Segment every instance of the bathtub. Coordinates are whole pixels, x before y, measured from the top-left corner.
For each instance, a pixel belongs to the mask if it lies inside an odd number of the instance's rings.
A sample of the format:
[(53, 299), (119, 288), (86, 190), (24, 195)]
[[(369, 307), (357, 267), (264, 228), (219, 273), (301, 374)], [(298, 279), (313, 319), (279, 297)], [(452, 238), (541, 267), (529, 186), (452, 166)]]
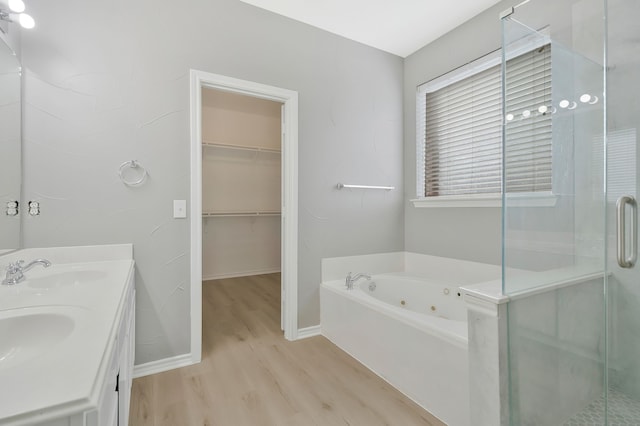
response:
[(373, 275), (371, 280), (359, 280), (351, 291), (346, 289), (344, 279), (323, 282), (320, 289), (321, 303), (321, 331), (323, 335), (424, 408), (450, 426), (469, 426), (469, 387), (466, 310), (459, 288), (440, 279), (420, 278), (401, 273)]

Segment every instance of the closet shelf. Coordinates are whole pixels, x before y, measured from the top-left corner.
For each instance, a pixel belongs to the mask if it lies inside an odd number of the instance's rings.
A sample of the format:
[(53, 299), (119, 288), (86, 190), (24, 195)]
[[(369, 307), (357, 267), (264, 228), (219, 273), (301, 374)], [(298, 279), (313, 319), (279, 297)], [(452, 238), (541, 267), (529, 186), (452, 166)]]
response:
[(245, 217), (268, 216), (280, 216), (282, 212), (278, 211), (231, 211), (221, 212), (203, 212), (201, 217)]
[(202, 140), (202, 146), (204, 147), (221, 148), (226, 149), (247, 151), (256, 152), (261, 152), (278, 154), (282, 153), (280, 149), (266, 148), (253, 146), (249, 146), (229, 144), (219, 143), (210, 141)]

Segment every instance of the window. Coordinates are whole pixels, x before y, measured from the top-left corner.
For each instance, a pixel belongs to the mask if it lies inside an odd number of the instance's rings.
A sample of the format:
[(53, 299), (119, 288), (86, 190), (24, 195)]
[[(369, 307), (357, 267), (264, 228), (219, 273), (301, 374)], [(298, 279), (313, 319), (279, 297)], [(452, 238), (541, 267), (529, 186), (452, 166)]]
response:
[[(461, 69), (418, 87), (417, 101), (418, 197), (422, 199), (467, 198), (482, 196), (499, 196), (502, 188), (502, 99), (500, 58), (495, 55), (470, 64)], [(507, 61), (507, 97), (505, 101), (506, 113), (504, 119), (506, 140), (505, 153), (506, 171), (505, 175), (506, 191), (512, 193), (550, 193), (552, 181), (551, 116), (551, 46), (546, 44), (512, 58)]]

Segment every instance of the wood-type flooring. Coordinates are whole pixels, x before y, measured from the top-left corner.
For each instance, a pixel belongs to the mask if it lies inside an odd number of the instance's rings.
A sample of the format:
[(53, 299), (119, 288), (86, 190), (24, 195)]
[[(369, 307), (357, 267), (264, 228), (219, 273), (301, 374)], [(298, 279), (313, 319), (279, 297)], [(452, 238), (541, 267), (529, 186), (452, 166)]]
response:
[(225, 426), (325, 425), (382, 426), (444, 425), (430, 414), (322, 336), (313, 337), (293, 342), (284, 339), (280, 326), (280, 273), (203, 282), (203, 359), (199, 364), (136, 379), (133, 383), (130, 419), (130, 426), (193, 426), (216, 425)]

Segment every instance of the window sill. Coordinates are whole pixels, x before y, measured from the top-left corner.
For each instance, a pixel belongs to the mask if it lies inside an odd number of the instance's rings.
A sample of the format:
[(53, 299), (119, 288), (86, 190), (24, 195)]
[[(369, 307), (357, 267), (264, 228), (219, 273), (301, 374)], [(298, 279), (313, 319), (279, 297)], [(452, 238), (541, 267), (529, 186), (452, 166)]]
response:
[[(462, 208), (500, 208), (502, 205), (502, 198), (500, 194), (481, 194), (479, 195), (441, 196), (435, 197), (414, 199), (410, 200), (416, 208), (445, 208), (449, 207)], [(540, 193), (538, 194), (528, 194), (508, 195), (507, 202), (509, 208), (516, 207), (552, 207), (556, 205), (557, 200), (557, 196), (551, 193)]]

